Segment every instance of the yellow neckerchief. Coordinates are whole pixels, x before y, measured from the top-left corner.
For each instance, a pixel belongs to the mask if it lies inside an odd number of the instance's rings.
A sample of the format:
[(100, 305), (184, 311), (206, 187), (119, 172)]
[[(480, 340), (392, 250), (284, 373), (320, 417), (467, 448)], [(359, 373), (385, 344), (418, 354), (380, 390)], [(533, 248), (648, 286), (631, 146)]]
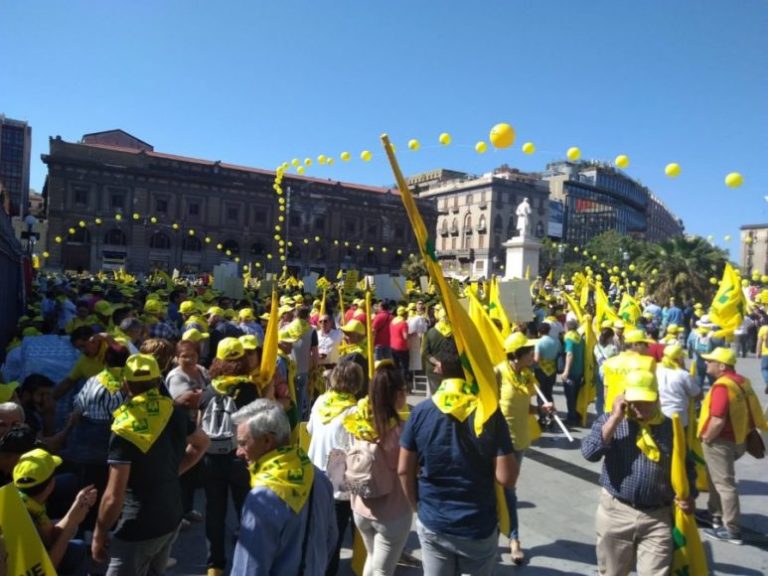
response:
[(123, 369), (118, 367), (119, 368), (106, 368), (95, 376), (98, 381), (110, 394), (114, 394), (120, 391), (122, 386), (122, 379)]
[(308, 332), (312, 329), (311, 324), (306, 320), (295, 318), (289, 325), (287, 329), (291, 331), (292, 334), (295, 338), (300, 339)]
[(361, 342), (353, 344), (354, 343), (349, 343), (340, 345), (339, 349), (339, 353), (340, 357), (341, 357), (353, 354), (361, 354), (362, 356), (367, 358), (367, 339), (363, 339)]
[(295, 385), (296, 371), (297, 369), (295, 360), (291, 354), (287, 354), (278, 348), (278, 356), (284, 359), (286, 364), (286, 375), (290, 398), (295, 405), (297, 403), (297, 399)]
[(661, 365), (669, 369), (679, 370), (683, 368), (674, 360), (666, 356), (662, 356)]
[(580, 334), (575, 330), (570, 330), (564, 335), (564, 340), (570, 340), (576, 343), (577, 344), (581, 342), (582, 338)]
[(631, 420), (635, 421), (639, 426), (639, 430), (636, 439), (636, 445), (644, 455), (654, 462), (660, 461), (660, 452), (651, 434), (650, 427), (661, 424), (665, 417), (657, 405), (656, 413), (647, 420), (643, 421), (638, 420), (632, 417), (627, 417)]
[(452, 327), (450, 323), (446, 320), (438, 320), (434, 326), (435, 328), (443, 337), (448, 338), (452, 336)]
[(468, 417), (477, 407), (478, 400), (471, 387), (464, 379), (453, 378), (443, 380), (438, 389), (431, 398), (434, 403), (441, 412), (452, 415), (463, 423)]
[(169, 398), (160, 395), (156, 389), (151, 389), (146, 392), (131, 398), (113, 412), (114, 420), (111, 429), (114, 433), (135, 445), (144, 453), (148, 452), (165, 428), (173, 412), (173, 401)]
[(264, 455), (255, 463), (249, 466), (251, 487), (264, 486), (270, 489), (296, 513), (300, 512), (310, 493), (313, 483), (315, 471), (313, 465), (305, 452), (299, 446), (289, 445), (272, 451)]
[(374, 425), (372, 411), (368, 397), (365, 397), (358, 401), (356, 410), (345, 417), (343, 423), (345, 429), (356, 438), (370, 442), (375, 442), (378, 438), (378, 433)]
[(323, 405), (319, 409), (319, 415), (322, 423), (327, 424), (348, 408), (355, 405), (356, 401), (354, 395), (350, 393), (331, 390), (325, 393)]
[(232, 396), (234, 388), (241, 383), (251, 383), (250, 377), (246, 375), (233, 375), (229, 376), (222, 376), (212, 379), (211, 385), (217, 393), (224, 395)]
[(533, 371), (529, 368), (524, 368), (517, 372), (510, 361), (501, 362), (497, 367), (502, 377), (502, 386), (506, 381), (513, 388), (519, 392), (527, 396), (532, 396), (535, 392), (535, 387), (536, 379)]
[[(378, 440), (378, 433), (375, 428), (372, 410), (367, 396), (358, 401), (356, 410), (345, 416), (343, 423), (345, 430), (357, 438), (370, 442), (374, 442)], [(410, 410), (407, 404), (402, 410), (398, 412), (399, 420), (403, 422), (409, 419)], [(389, 422), (390, 429), (394, 427), (399, 423), (395, 418), (391, 418)]]
[(46, 526), (52, 523), (47, 513), (47, 509), (45, 504), (39, 502), (32, 497), (20, 490), (18, 492), (24, 505), (28, 512), (36, 528)]

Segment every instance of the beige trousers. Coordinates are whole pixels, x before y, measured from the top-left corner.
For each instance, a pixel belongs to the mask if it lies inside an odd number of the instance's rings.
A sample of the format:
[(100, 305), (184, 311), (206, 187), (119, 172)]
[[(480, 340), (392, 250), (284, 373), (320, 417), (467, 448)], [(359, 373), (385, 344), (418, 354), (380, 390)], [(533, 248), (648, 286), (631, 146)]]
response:
[(665, 507), (651, 510), (641, 511), (619, 501), (604, 489), (601, 493), (596, 519), (598, 573), (602, 576), (625, 576), (629, 574), (636, 559), (637, 576), (670, 576), (673, 550), (672, 533), (672, 507)]
[(702, 443), (703, 452), (709, 475), (709, 488), (708, 509), (711, 514), (720, 515), (723, 519), (723, 525), (733, 534), (740, 534), (740, 506), (735, 477), (735, 462), (745, 453), (745, 445), (721, 439), (716, 439), (709, 443)]

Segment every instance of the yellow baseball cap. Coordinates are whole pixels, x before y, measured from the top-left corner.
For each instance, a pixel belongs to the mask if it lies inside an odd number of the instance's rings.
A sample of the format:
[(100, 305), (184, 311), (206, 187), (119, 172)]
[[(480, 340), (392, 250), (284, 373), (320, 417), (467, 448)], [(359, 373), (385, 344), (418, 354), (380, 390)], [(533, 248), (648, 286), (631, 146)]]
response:
[(266, 312), (259, 316), (259, 318), (262, 320), (269, 321), (270, 319), (270, 313), (268, 312)]
[(36, 448), (22, 455), (13, 470), (13, 477), (14, 483), (17, 488), (30, 488), (41, 484), (49, 479), (53, 474), (56, 468), (62, 464), (62, 459), (40, 448)]
[(209, 333), (202, 332), (195, 328), (192, 328), (185, 331), (182, 336), (181, 341), (192, 341), (198, 343), (202, 340), (205, 340), (209, 338)]
[(680, 326), (676, 325), (672, 324), (674, 325), (670, 325), (666, 328), (666, 332), (669, 334), (677, 334), (683, 330), (684, 329)]
[(185, 314), (193, 314), (196, 310), (196, 305), (193, 301), (189, 300), (185, 300), (179, 305), (179, 309), (180, 313)]
[(342, 332), (349, 333), (355, 333), (361, 335), (365, 335), (366, 329), (364, 325), (360, 321), (352, 319), (340, 328)]
[(511, 334), (505, 339), (504, 346), (505, 353), (509, 354), (513, 353), (522, 348), (527, 347), (533, 347), (540, 340), (536, 339), (529, 339), (521, 332), (516, 332)]
[(735, 366), (737, 359), (736, 354), (731, 349), (723, 347), (718, 347), (708, 354), (702, 354), (701, 356), (704, 360), (716, 362), (731, 366)]
[(637, 329), (631, 330), (626, 333), (624, 339), (625, 343), (629, 344), (638, 343), (652, 343), (653, 341), (646, 337), (645, 333), (642, 330)]
[(206, 311), (206, 316), (210, 316), (214, 315), (223, 318), (225, 317), (225, 312), (221, 307), (217, 306), (212, 306)]
[(227, 361), (236, 360), (241, 358), (244, 356), (245, 352), (243, 345), (237, 338), (232, 337), (228, 337), (221, 340), (218, 345), (216, 353), (216, 358), (220, 360)]
[(255, 318), (253, 310), (250, 308), (243, 308), (238, 312), (238, 317), (240, 321), (253, 321)]
[(658, 388), (655, 376), (652, 372), (645, 370), (635, 370), (629, 372), (625, 378), (625, 386), (624, 397), (627, 402), (652, 402), (658, 400)]
[(234, 309), (230, 308), (229, 308), (224, 311), (225, 316), (228, 320), (232, 320), (236, 318), (237, 317), (237, 313)]
[(396, 314), (399, 316), (405, 316), (407, 313), (407, 308), (403, 306), (398, 306), (396, 310)]
[(287, 327), (280, 330), (278, 334), (278, 338), (279, 342), (288, 343), (294, 343), (298, 340), (293, 330)]
[(285, 314), (290, 313), (294, 311), (294, 307), (291, 305), (281, 305), (278, 310), (278, 314), (279, 316), (283, 316)]
[(604, 320), (601, 324), (601, 328), (603, 329), (608, 328), (612, 328), (614, 327), (614, 323), (610, 320)]
[(614, 322), (613, 321), (612, 327), (616, 329), (624, 329), (625, 327), (624, 321), (618, 320)]
[(245, 335), (238, 338), (243, 347), (247, 351), (252, 351), (257, 349), (261, 347), (261, 343), (258, 337), (254, 335)]
[(157, 300), (150, 299), (145, 301), (144, 308), (144, 312), (150, 314), (160, 314), (165, 312), (166, 308), (164, 304)]
[(126, 360), (125, 368), (123, 373), (125, 380), (132, 382), (142, 382), (154, 380), (162, 377), (156, 358), (152, 355), (139, 353), (131, 356)]
[(17, 381), (13, 381), (6, 383), (0, 383), (0, 403), (8, 402), (11, 398), (16, 390), (21, 384)]
[(664, 356), (673, 360), (679, 360), (683, 355), (683, 347), (679, 344), (670, 344), (665, 347), (663, 354)]

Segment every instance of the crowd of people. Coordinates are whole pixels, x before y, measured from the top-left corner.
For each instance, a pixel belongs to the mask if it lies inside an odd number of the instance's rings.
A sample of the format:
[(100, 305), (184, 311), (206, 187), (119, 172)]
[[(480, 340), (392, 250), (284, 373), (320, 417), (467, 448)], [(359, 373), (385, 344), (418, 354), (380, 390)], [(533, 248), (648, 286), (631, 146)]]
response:
[[(603, 462), (600, 500), (596, 518), (598, 573), (627, 575), (635, 563), (639, 574), (668, 574), (672, 559), (671, 508), (694, 512), (693, 497), (677, 498), (670, 483), (673, 414), (700, 437), (709, 475), (708, 537), (736, 544), (742, 541), (734, 462), (744, 454), (756, 430), (766, 430), (764, 415), (750, 381), (735, 370), (739, 355), (756, 352), (768, 387), (768, 328), (758, 316), (748, 316), (735, 335), (735, 352), (718, 334), (702, 305), (659, 305), (647, 297), (641, 317), (631, 327), (618, 318), (600, 323), (596, 344), (588, 350), (583, 321), (551, 285), (535, 302), (534, 319), (513, 326), (503, 340), (504, 359), (495, 366), (498, 408), (476, 433), (478, 386), (467, 378), (448, 313), (432, 295), (414, 294), (400, 301), (376, 300), (370, 312), (363, 297), (316, 299), (293, 287), (278, 297), (249, 291), (237, 301), (197, 282), (128, 282), (92, 276), (39, 275), (16, 337), (6, 352), (0, 387), (0, 485), (14, 484), (58, 574), (161, 575), (174, 561), (170, 554), (179, 533), (198, 521), (205, 524), (208, 574), (337, 574), (341, 548), (352, 526), (359, 532), (366, 554), (363, 575), (393, 574), (398, 562), (415, 560), (404, 548), (415, 517), (424, 574), (491, 574), (497, 561), (500, 500), (510, 520), (504, 530), (513, 563), (525, 564), (515, 490), (524, 455), (541, 428), (556, 430), (555, 385), (563, 383), (565, 427), (582, 427), (587, 419), (579, 394), (585, 386), (595, 386), (595, 419), (581, 445), (584, 458)], [(426, 401), (407, 406), (416, 374), (426, 376)], [(227, 515), (231, 500), (237, 517), (234, 553), (228, 558)], [(688, 471), (694, 497), (697, 472), (691, 460)]]

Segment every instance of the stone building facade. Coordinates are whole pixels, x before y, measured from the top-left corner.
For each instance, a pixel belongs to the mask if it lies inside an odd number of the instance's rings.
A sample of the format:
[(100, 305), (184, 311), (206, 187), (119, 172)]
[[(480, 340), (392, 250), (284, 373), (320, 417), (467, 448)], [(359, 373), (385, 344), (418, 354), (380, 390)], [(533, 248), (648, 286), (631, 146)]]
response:
[(436, 251), (445, 272), (456, 277), (476, 279), (489, 277), (493, 274), (502, 275), (506, 252), (502, 244), (517, 234), (515, 210), (526, 196), (531, 206), (532, 213), (530, 218), (532, 235), (540, 239), (547, 235), (548, 212), (548, 186), (535, 174), (525, 173), (503, 166), (490, 173), (478, 177), (459, 172), (439, 170), (410, 177), (409, 183), (417, 193), (419, 198), (435, 200), (438, 214), (436, 225)]
[(748, 278), (754, 271), (758, 271), (762, 275), (768, 274), (768, 224), (749, 224), (740, 227), (740, 266), (742, 271), (743, 277)]
[[(225, 260), (257, 265), (263, 270), (277, 272), (280, 268), (275, 238), (275, 225), (280, 224), (288, 250), (288, 267), (299, 276), (313, 270), (323, 274), (334, 274), (340, 268), (354, 268), (366, 273), (397, 272), (408, 254), (419, 252), (397, 190), (287, 174), (283, 181), (287, 210), (281, 223), (272, 171), (156, 152), (152, 146), (119, 129), (84, 136), (81, 142), (66, 142), (59, 137), (50, 139), (50, 152), (41, 157), (49, 168), (44, 191), (48, 221), (48, 268), (98, 270), (123, 266), (131, 273), (147, 273), (154, 269), (185, 272), (208, 271)], [(435, 225), (436, 214), (429, 201), (419, 203), (428, 226)]]

